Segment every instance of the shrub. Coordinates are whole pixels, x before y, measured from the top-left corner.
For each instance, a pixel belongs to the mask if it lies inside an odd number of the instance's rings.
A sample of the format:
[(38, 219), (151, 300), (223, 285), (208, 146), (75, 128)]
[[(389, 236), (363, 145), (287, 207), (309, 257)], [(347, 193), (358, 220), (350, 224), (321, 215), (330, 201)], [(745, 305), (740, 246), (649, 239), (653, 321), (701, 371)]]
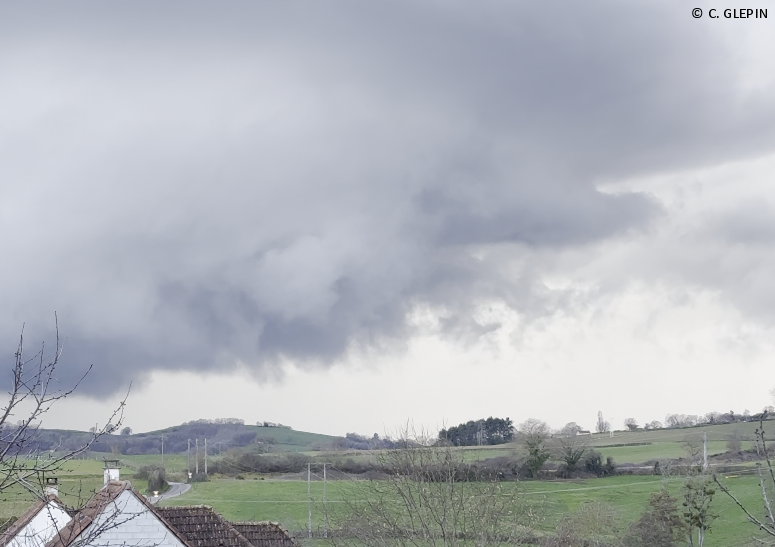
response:
[(162, 492), (169, 489), (169, 485), (166, 480), (166, 472), (165, 468), (158, 466), (150, 472), (147, 484), (147, 491), (152, 492), (157, 491)]
[(616, 465), (612, 456), (607, 456), (605, 463), (603, 463), (603, 457), (598, 451), (590, 451), (585, 458), (584, 465), (585, 470), (596, 475), (597, 477), (610, 476), (616, 474)]
[(202, 472), (199, 473), (192, 473), (192, 474), (188, 481), (189, 483), (202, 482), (208, 482), (210, 477), (206, 474)]
[(141, 480), (147, 480), (151, 477), (152, 472), (158, 469), (165, 469), (157, 464), (141, 466), (133, 476), (133, 478)]

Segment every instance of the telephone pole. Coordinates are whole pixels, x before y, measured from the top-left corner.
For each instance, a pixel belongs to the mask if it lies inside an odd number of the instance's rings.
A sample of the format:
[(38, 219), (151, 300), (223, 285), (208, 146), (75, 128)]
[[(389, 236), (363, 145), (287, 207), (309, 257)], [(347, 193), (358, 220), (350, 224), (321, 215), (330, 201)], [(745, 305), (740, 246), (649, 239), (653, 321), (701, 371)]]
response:
[(195, 467), (196, 475), (200, 474), (199, 473), (199, 469), (198, 446), (198, 439), (199, 438), (195, 439)]
[(706, 473), (708, 471), (708, 467), (707, 444), (707, 432), (703, 432), (703, 473)]
[(323, 478), (324, 482), (323, 487), (323, 497), (324, 519), (324, 538), (327, 538), (327, 517), (326, 494), (326, 487), (327, 483), (326, 470), (326, 464), (324, 461), (323, 466)]
[(190, 473), (191, 469), (190, 462), (190, 439), (188, 439), (187, 458), (187, 473)]
[(205, 437), (204, 442), (204, 452), (205, 456), (204, 465), (204, 472), (206, 476), (207, 474), (207, 440)]
[(161, 462), (162, 468), (164, 465), (164, 436), (162, 433), (161, 438)]
[(311, 465), (309, 462), (308, 465), (307, 487), (308, 493), (308, 538), (311, 539), (312, 537), (312, 518), (311, 495), (311, 488), (310, 484), (311, 478)]

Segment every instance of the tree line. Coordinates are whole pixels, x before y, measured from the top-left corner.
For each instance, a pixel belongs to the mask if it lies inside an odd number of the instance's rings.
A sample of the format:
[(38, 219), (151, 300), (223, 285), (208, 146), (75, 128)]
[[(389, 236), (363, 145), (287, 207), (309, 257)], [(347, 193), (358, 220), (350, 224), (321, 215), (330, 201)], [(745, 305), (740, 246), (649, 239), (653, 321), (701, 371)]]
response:
[(442, 429), (438, 435), (438, 440), (448, 442), (455, 446), (497, 445), (514, 441), (514, 424), (510, 418), (496, 418), (492, 416), (486, 419), (472, 420), (447, 429)]

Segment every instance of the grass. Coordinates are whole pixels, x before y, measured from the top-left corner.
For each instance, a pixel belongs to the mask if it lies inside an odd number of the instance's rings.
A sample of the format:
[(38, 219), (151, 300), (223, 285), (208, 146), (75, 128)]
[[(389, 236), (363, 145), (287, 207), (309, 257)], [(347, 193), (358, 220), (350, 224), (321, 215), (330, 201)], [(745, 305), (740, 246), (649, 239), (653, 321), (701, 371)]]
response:
[[(653, 460), (676, 459), (686, 455), (686, 445), (690, 442), (701, 442), (703, 434), (707, 434), (709, 455), (720, 454), (726, 452), (726, 444), (732, 433), (737, 433), (744, 441), (742, 445), (744, 449), (751, 448), (755, 429), (759, 426), (758, 422), (747, 422), (743, 423), (710, 425), (687, 428), (673, 429), (662, 429), (647, 431), (615, 431), (612, 438), (608, 433), (591, 435), (587, 438), (590, 447), (600, 452), (605, 456), (612, 456), (618, 464), (639, 464)], [(501, 445), (459, 448), (465, 460), (470, 461), (513, 455), (521, 452), (521, 447), (517, 442)], [(764, 426), (774, 430), (773, 422), (766, 422)]]
[[(187, 495), (165, 502), (170, 505), (206, 504), (212, 506), (231, 520), (278, 520), (291, 530), (306, 530), (309, 500), (306, 480), (252, 480), (260, 478), (246, 474), (248, 480), (218, 480), (195, 484)], [(624, 526), (637, 519), (646, 506), (650, 495), (662, 487), (662, 478), (650, 476), (618, 476), (584, 481), (526, 481), (519, 484), (525, 497), (542, 506), (543, 521), (539, 524), (542, 530), (551, 532), (563, 516), (573, 512), (584, 502), (599, 501), (615, 507)], [(605, 456), (612, 456), (618, 464), (640, 464), (648, 461), (680, 458), (686, 455), (686, 441), (697, 440), (707, 434), (709, 455), (725, 452), (727, 438), (736, 431), (742, 439), (751, 439), (758, 423), (743, 423), (671, 430), (616, 432), (612, 438), (607, 433), (589, 436), (590, 446)], [(719, 516), (706, 540), (706, 547), (733, 547), (746, 544), (755, 531), (741, 511), (720, 491), (712, 504)], [(112, 455), (99, 453), (96, 458), (67, 462), (59, 472), (61, 497), (68, 505), (76, 505), (102, 485), (102, 458)], [(302, 451), (311, 443), (325, 440), (325, 436), (283, 429), (253, 427), (261, 436), (275, 438), (275, 450)], [(746, 474), (724, 480), (740, 499), (758, 515), (761, 511), (761, 494), (754, 476)], [(20, 489), (9, 489), (0, 496), (0, 518), (21, 514), (32, 503), (32, 495)], [(458, 448), (465, 461), (471, 461), (503, 456), (513, 456), (522, 450), (517, 444)], [(341, 504), (344, 499), (359, 499), (358, 481), (328, 481), (326, 495), (329, 504)], [(378, 453), (370, 451), (322, 452), (305, 452), (319, 461), (333, 462), (347, 460), (374, 460)], [(130, 478), (140, 466), (161, 463), (161, 456), (157, 455), (121, 456), (122, 478)], [(323, 522), (323, 483), (315, 480), (311, 485), (313, 524), (317, 529)], [(169, 474), (181, 473), (186, 467), (186, 454), (165, 454), (164, 462)], [(680, 481), (674, 480), (667, 485), (673, 495), (680, 496)], [(136, 486), (142, 490), (145, 484), (137, 480)], [(517, 486), (513, 483), (506, 483), (509, 489)], [(744, 442), (744, 448), (750, 447), (750, 442)]]
[[(323, 524), (323, 483), (319, 481), (311, 483), (311, 505), (308, 501), (306, 481), (252, 480), (217, 480), (206, 483), (195, 484), (189, 493), (163, 503), (167, 505), (207, 504), (231, 520), (277, 520), (291, 530), (306, 531), (309, 505), (312, 507), (313, 529), (319, 529)], [(623, 527), (636, 520), (647, 506), (650, 495), (663, 487), (662, 477), (644, 476), (618, 476), (609, 478), (580, 481), (527, 481), (519, 483), (504, 483), (504, 488), (521, 488), (525, 497), (541, 507), (544, 519), (539, 526), (542, 531), (551, 532), (562, 517), (574, 511), (583, 503), (594, 501), (610, 504), (617, 512)], [(706, 547), (732, 547), (747, 543), (756, 532), (755, 528), (746, 522), (743, 514), (726, 495), (718, 491), (712, 506), (719, 516), (706, 540)], [(736, 478), (722, 479), (744, 503), (757, 511), (762, 504), (757, 479), (752, 474)], [(329, 504), (341, 504), (344, 499), (355, 500), (364, 495), (357, 481), (328, 481), (326, 494)], [(673, 495), (680, 499), (680, 480), (674, 479), (666, 484)]]
[[(103, 470), (104, 466), (103, 457), (111, 457), (106, 454), (100, 454), (96, 459), (92, 456), (91, 458), (72, 460), (63, 463), (56, 473), (52, 473), (46, 476), (57, 476), (59, 484), (59, 498), (67, 505), (71, 507), (80, 507), (98, 490), (103, 487)], [(15, 486), (6, 490), (0, 494), (0, 523), (12, 516), (19, 516), (35, 501), (35, 497), (27, 490), (19, 486)], [(121, 478), (132, 480), (132, 475), (140, 466), (159, 462), (159, 456), (121, 456)], [(165, 455), (165, 466), (170, 462), (181, 469), (185, 469), (185, 456), (176, 455), (170, 458)], [(145, 481), (134, 481), (137, 488), (141, 491), (146, 487)]]
[[(120, 458), (121, 465), (126, 467), (128, 472), (131, 474), (141, 467), (148, 465), (161, 465), (161, 457), (158, 453), (153, 455), (147, 455), (115, 456)], [(181, 473), (187, 469), (187, 459), (186, 454), (164, 454), (164, 466), (168, 474), (171, 473)]]
[[(59, 498), (67, 505), (73, 507), (81, 507), (103, 484), (103, 462), (86, 459), (65, 462), (56, 475), (59, 480)], [(16, 484), (0, 493), (0, 521), (4, 521), (12, 516), (19, 516), (30, 507), (35, 500), (34, 496), (27, 490)]]

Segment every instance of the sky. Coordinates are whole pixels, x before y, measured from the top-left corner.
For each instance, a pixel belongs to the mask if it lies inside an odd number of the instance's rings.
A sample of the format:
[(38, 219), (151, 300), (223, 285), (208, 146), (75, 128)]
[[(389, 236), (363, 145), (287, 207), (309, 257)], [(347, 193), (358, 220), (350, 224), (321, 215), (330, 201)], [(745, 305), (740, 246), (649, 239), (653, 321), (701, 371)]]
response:
[[(768, 3), (704, 2), (699, 19), (685, 0), (554, 2), (431, 0), (331, 1), (265, 2), (2, 3), (0, 9), (0, 344), (5, 370), (9, 370), (23, 329), (25, 355), (54, 354), (56, 317), (63, 351), (56, 372), (57, 386), (65, 390), (93, 366), (74, 394), (47, 413), (43, 427), (87, 428), (106, 418), (131, 386), (124, 422), (139, 433), (202, 418), (239, 417), (249, 423), (266, 420), (328, 435), (392, 433), (407, 425), (428, 431), (488, 416), (543, 419), (556, 429), (571, 421), (592, 429), (600, 412), (617, 429), (631, 416), (643, 424), (671, 413), (756, 412), (772, 402), (775, 317), (775, 11)], [(723, 9), (768, 8), (768, 18), (725, 18)]]

